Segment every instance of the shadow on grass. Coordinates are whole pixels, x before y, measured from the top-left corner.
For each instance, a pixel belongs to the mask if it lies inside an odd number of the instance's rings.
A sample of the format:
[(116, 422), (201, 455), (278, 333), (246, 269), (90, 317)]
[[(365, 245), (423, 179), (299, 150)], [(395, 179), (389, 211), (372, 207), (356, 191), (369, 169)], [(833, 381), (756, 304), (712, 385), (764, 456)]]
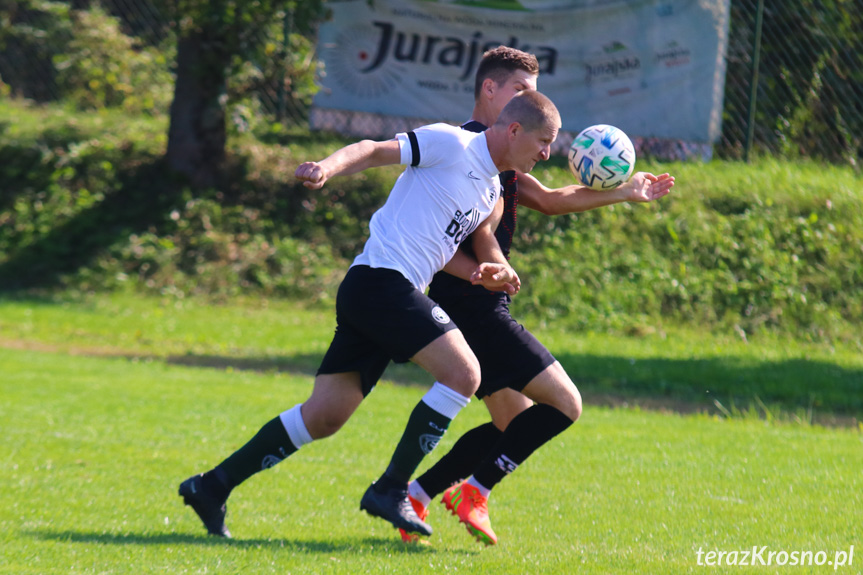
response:
[[(624, 406), (679, 413), (704, 412), (729, 416), (759, 415), (763, 417), (833, 425), (854, 425), (863, 411), (863, 370), (847, 368), (824, 361), (801, 359), (766, 361), (735, 356), (717, 358), (667, 359), (663, 358), (635, 359), (616, 356), (565, 353), (555, 354), (584, 396), (586, 405)], [(175, 365), (268, 372), (275, 371), (314, 377), (322, 356), (315, 354), (298, 354), (263, 358), (247, 357), (242, 358), (211, 355), (185, 355), (168, 357), (165, 361)], [(401, 385), (427, 386), (431, 384), (430, 376), (414, 364), (391, 364), (382, 379)]]
[[(210, 355), (187, 354), (164, 357), (165, 362), (174, 365), (219, 369), (230, 369), (264, 372), (276, 372), (287, 373), (314, 378), (324, 354), (300, 354), (288, 356), (264, 357), (237, 357)], [(412, 363), (400, 364), (391, 363), (387, 368), (383, 376), (382, 380), (408, 386), (430, 386), (433, 382), (431, 377), (421, 368)]]
[(315, 354), (300, 354), (293, 356), (256, 357), (239, 357), (212, 355), (186, 354), (169, 356), (163, 359), (167, 364), (189, 367), (207, 368), (223, 370), (230, 369), (245, 371), (289, 373), (293, 375), (314, 377), (323, 356)]
[(802, 358), (779, 361), (769, 361), (737, 356), (683, 359), (650, 358), (642, 359), (584, 354), (558, 354), (558, 359), (584, 394), (586, 403), (613, 404), (622, 400), (651, 408), (658, 407), (677, 412), (687, 413), (697, 411), (734, 415), (754, 411), (769, 419), (784, 412), (792, 418), (815, 422), (843, 424), (840, 420), (847, 419), (853, 425), (863, 411), (863, 369), (848, 368), (829, 362)]
[(355, 553), (360, 549), (372, 548), (387, 553), (427, 554), (437, 552), (433, 545), (407, 545), (393, 538), (371, 537), (338, 540), (330, 539), (289, 539), (279, 538), (257, 539), (225, 539), (216, 537), (178, 533), (110, 533), (98, 532), (37, 530), (24, 533), (29, 536), (40, 540), (73, 543), (112, 545), (194, 545), (210, 547), (285, 549), (291, 551), (313, 553)]

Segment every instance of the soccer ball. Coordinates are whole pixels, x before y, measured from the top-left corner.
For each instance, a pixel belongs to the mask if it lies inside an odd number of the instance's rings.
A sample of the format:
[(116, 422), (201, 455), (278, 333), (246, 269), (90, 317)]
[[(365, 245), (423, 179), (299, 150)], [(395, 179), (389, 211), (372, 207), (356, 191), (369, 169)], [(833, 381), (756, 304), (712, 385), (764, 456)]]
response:
[(609, 190), (617, 187), (628, 180), (633, 172), (636, 158), (632, 142), (622, 130), (606, 124), (597, 124), (589, 127), (580, 132), (571, 145), (568, 155), (570, 170), (581, 184), (596, 190)]

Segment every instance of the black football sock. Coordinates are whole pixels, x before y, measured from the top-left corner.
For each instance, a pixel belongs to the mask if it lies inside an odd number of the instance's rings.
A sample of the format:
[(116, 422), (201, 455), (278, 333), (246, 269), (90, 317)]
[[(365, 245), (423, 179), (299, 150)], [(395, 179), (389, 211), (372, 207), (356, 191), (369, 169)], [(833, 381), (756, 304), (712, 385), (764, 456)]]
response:
[(377, 488), (384, 489), (394, 486), (405, 486), (425, 455), (431, 452), (444, 434), (450, 423), (451, 419), (434, 410), (421, 400), (412, 412), (402, 437), (394, 453), (389, 466), (384, 474), (376, 484)]
[(218, 465), (216, 469), (222, 471), (226, 480), (226, 486), (229, 490), (243, 482), (255, 473), (273, 466), (296, 451), (297, 449), (291, 441), (289, 436), (280, 417), (276, 417), (264, 425), (255, 436), (239, 449)]
[(434, 449), (457, 413), (469, 403), (471, 399), (436, 381), (412, 412), (402, 437), (384, 474), (375, 484), (375, 489), (381, 492), (392, 487), (407, 488), (407, 483), (424, 457)]
[(442, 458), (416, 480), (428, 496), (433, 498), (455, 483), (461, 481), (471, 475), (478, 461), (482, 461), (503, 434), (493, 423), (489, 422), (472, 429), (463, 434)]
[(485, 458), (474, 471), (473, 478), (484, 487), (491, 489), (508, 474), (512, 472), (538, 448), (570, 426), (574, 422), (558, 409), (546, 404), (536, 404), (514, 418)]

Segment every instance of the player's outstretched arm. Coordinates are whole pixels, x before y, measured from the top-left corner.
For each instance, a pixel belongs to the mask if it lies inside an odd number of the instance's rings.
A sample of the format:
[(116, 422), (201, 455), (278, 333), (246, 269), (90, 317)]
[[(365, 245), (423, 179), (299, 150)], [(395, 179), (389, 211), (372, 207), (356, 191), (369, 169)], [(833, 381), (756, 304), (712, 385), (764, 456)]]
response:
[(330, 177), (357, 173), (369, 168), (400, 163), (400, 151), (398, 141), (394, 139), (389, 141), (378, 142), (370, 140), (364, 140), (344, 147), (319, 162), (304, 162), (295, 170), (295, 178), (303, 182), (304, 186), (311, 189), (320, 189)]
[(649, 202), (663, 197), (669, 193), (674, 185), (674, 177), (666, 173), (658, 176), (647, 172), (637, 172), (628, 181), (617, 188), (607, 191), (599, 191), (582, 186), (574, 185), (553, 189), (546, 187), (530, 174), (518, 173), (519, 197), (519, 204), (548, 215), (557, 215), (582, 212), (622, 202)]

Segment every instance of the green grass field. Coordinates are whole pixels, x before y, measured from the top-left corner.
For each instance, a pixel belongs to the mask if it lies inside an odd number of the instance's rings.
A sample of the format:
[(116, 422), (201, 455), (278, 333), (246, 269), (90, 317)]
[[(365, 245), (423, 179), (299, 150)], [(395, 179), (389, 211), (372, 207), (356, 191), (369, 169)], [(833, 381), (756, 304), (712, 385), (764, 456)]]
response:
[[(232, 495), (228, 523), (236, 539), (228, 542), (207, 538), (196, 517), (175, 494), (179, 481), (218, 462), (278, 412), (305, 399), (311, 388), (310, 374), (328, 342), (332, 322), (327, 310), (307, 310), (285, 302), (219, 306), (114, 296), (79, 302), (0, 301), (0, 419), (4, 438), (0, 456), (0, 573), (432, 573), (702, 573), (696, 552), (748, 550), (824, 552), (825, 561), (861, 545), (859, 519), (863, 503), (863, 437), (858, 427), (835, 428), (754, 418), (675, 413), (592, 405), (587, 381), (585, 415), (574, 427), (546, 446), (496, 489), (489, 504), (500, 545), (483, 549), (436, 503), (430, 519), (436, 531), (430, 547), (404, 547), (392, 527), (357, 510), (362, 490), (384, 469), (411, 407), (422, 397), (425, 379), (414, 370), (395, 370), (335, 438), (312, 444), (276, 468), (252, 478)], [(817, 354), (825, 365), (859, 371), (847, 354), (810, 348), (788, 346), (782, 351), (750, 344), (745, 360), (757, 367), (776, 355)], [(655, 341), (617, 339), (615, 355), (673, 361), (687, 353), (685, 339), (663, 351)], [(429, 465), (465, 430), (487, 419), (483, 407), (474, 401), (457, 419)], [(710, 572), (832, 572), (835, 566), (781, 568), (774, 565), (755, 568), (713, 567)], [(551, 350), (563, 356), (585, 341), (548, 337)], [(861, 559), (837, 571), (857, 574)], [(700, 348), (718, 349), (721, 339)]]
[[(765, 334), (744, 342), (735, 332), (664, 328), (632, 337), (574, 331), (565, 324), (538, 325), (527, 319), (525, 323), (555, 353), (590, 402), (664, 405), (680, 411), (704, 411), (815, 422), (857, 425), (863, 414), (863, 357), (857, 344), (808, 343)], [(175, 364), (313, 374), (331, 338), (334, 320), (329, 304), (310, 308), (290, 301), (249, 298), (209, 305), (197, 299), (157, 298), (118, 294), (94, 297), (0, 298), (0, 344), (11, 347), (81, 354), (156, 358)], [(402, 383), (425, 382), (423, 372), (412, 366), (392, 366), (389, 376)], [(520, 318), (518, 296), (514, 304), (515, 316)]]

